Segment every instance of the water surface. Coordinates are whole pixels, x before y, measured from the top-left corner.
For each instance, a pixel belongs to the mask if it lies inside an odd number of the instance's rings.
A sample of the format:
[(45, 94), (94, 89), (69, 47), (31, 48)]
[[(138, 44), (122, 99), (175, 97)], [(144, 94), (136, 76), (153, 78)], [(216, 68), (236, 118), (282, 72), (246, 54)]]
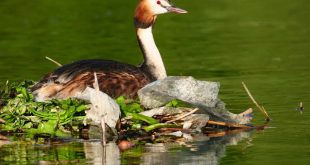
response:
[[(310, 102), (310, 62), (309, 58), (310, 50), (310, 23), (309, 19), (310, 11), (310, 1), (306, 0), (202, 0), (180, 1), (174, 0), (175, 4), (189, 11), (188, 15), (166, 15), (159, 17), (154, 30), (155, 39), (163, 57), (169, 75), (189, 75), (199, 79), (217, 81), (221, 83), (220, 97), (227, 103), (227, 107), (233, 112), (237, 113), (250, 107), (254, 107), (242, 87), (241, 82), (245, 81), (255, 97), (268, 111), (273, 119), (269, 129), (252, 133), (237, 144), (232, 146), (221, 141), (220, 145), (222, 154), (215, 156), (218, 160), (209, 162), (216, 164), (307, 164), (310, 160), (309, 129), (310, 123), (308, 109)], [(37, 80), (43, 75), (57, 67), (43, 57), (48, 56), (64, 64), (80, 59), (95, 58), (112, 59), (133, 64), (141, 63), (142, 58), (136, 42), (132, 20), (133, 10), (137, 1), (87, 0), (89, 1), (75, 0), (58, 1), (52, 0), (0, 0), (0, 81), (30, 79)], [(21, 147), (5, 145), (0, 148), (0, 161), (5, 162), (24, 162), (33, 163), (44, 160), (70, 160), (72, 164), (76, 161), (81, 163), (92, 162), (86, 155), (85, 144), (79, 141), (68, 143), (64, 145), (39, 148), (31, 144)], [(180, 146), (171, 148), (159, 153), (171, 164), (207, 164), (214, 153), (204, 151), (213, 146), (208, 145), (210, 139), (192, 143), (193, 147)], [(123, 153), (119, 156), (122, 164), (138, 164), (148, 159), (138, 158), (129, 153)], [(256, 110), (254, 123), (263, 124), (263, 116)], [(301, 115), (296, 109), (300, 102), (304, 102), (305, 112)], [(148, 152), (147, 149), (134, 148), (157, 158), (155, 152)]]

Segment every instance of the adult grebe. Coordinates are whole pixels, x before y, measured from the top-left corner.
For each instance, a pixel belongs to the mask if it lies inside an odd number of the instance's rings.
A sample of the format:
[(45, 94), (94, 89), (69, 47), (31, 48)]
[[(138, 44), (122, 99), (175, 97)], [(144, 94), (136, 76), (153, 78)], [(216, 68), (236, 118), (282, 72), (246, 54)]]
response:
[(94, 82), (94, 71), (97, 74), (100, 90), (115, 98), (116, 97), (123, 95), (131, 98), (136, 97), (138, 90), (147, 84), (158, 79), (162, 79), (166, 77), (166, 71), (159, 51), (156, 46), (152, 33), (152, 26), (155, 22), (157, 15), (171, 12), (176, 13), (187, 13), (185, 10), (172, 6), (169, 0), (140, 0), (135, 11), (134, 22), (139, 45), (144, 57), (143, 63), (138, 67), (128, 64), (107, 60), (83, 60), (65, 65), (46, 75), (43, 79), (33, 86), (31, 90), (38, 102), (55, 98), (60, 99), (64, 99), (70, 97), (74, 97), (76, 93), (84, 91), (87, 86), (92, 86)]

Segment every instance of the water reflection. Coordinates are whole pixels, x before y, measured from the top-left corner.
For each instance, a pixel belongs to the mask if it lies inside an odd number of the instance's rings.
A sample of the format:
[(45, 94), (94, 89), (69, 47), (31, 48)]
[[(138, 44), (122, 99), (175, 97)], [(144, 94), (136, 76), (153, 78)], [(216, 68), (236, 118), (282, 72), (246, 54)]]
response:
[(121, 154), (117, 144), (114, 142), (107, 143), (105, 147), (102, 147), (102, 143), (99, 141), (95, 142), (91, 142), (87, 141), (88, 142), (84, 142), (84, 145), (85, 157), (89, 162), (90, 163), (96, 165), (106, 164), (107, 165), (116, 165), (121, 164), (120, 157)]
[(108, 164), (106, 165), (131, 164), (199, 164), (214, 165), (219, 164), (220, 159), (225, 156), (226, 146), (235, 145), (242, 140), (250, 138), (250, 132), (233, 132), (224, 136), (214, 137), (207, 136), (203, 134), (187, 137), (187, 141), (181, 140), (183, 141), (177, 140), (173, 143), (162, 143), (141, 145), (125, 151), (120, 151), (117, 144), (114, 142), (107, 143), (106, 147), (102, 147), (101, 141), (97, 139), (87, 140), (65, 140), (46, 143), (46, 142), (34, 142), (24, 137), (18, 140), (14, 137), (9, 137), (9, 139), (16, 141), (11, 143), (4, 140), (0, 141), (0, 162), (4, 164), (10, 164), (14, 163), (23, 164), (84, 164), (84, 163), (97, 165)]
[(208, 137), (203, 135), (199, 135), (192, 137), (195, 141), (189, 144), (184, 147), (177, 149), (172, 149), (178, 146), (164, 145), (162, 144), (148, 145), (144, 148), (146, 152), (142, 154), (141, 160), (141, 164), (178, 164), (197, 165), (201, 164), (206, 165), (215, 165), (219, 164), (220, 159), (225, 156), (226, 147), (231, 145), (235, 145), (239, 142), (250, 137), (250, 132), (238, 132), (240, 133), (232, 134), (220, 137)]

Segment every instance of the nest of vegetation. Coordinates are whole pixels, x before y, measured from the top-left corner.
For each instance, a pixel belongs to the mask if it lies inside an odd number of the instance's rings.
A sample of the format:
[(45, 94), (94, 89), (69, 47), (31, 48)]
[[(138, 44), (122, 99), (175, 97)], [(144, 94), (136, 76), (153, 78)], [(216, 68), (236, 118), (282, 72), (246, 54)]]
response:
[[(0, 140), (5, 139), (5, 135), (19, 133), (25, 133), (27, 137), (34, 138), (40, 136), (51, 138), (56, 137), (71, 137), (88, 138), (91, 133), (91, 125), (86, 118), (87, 111), (92, 107), (91, 103), (87, 101), (77, 99), (55, 100), (51, 100), (44, 102), (36, 102), (29, 89), (34, 85), (34, 81), (24, 81), (20, 82), (7, 82), (0, 85)], [(138, 100), (129, 100), (122, 96), (115, 100), (120, 108), (121, 116), (114, 130), (111, 131), (110, 137), (118, 136), (118, 140), (122, 140), (149, 141), (166, 141), (173, 140), (180, 135), (175, 134), (179, 131), (190, 133), (197, 132), (202, 132), (212, 136), (223, 135), (223, 131), (234, 130), (238, 129), (245, 130), (249, 130), (255, 128), (252, 126), (210, 121), (208, 117), (202, 116), (198, 117), (194, 114), (198, 109), (184, 102), (177, 100), (173, 100), (167, 104), (163, 108), (143, 113), (144, 109)], [(151, 116), (147, 113), (153, 113)], [(170, 137), (163, 139), (161, 137)], [(163, 112), (166, 110), (168, 113)], [(99, 130), (102, 132), (99, 126)]]

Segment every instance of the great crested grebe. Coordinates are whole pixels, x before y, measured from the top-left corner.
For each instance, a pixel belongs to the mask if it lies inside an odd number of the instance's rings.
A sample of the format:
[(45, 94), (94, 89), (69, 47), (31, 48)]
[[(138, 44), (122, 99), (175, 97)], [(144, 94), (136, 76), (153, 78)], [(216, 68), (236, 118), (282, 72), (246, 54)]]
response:
[(84, 91), (87, 86), (93, 86), (94, 80), (94, 72), (97, 76), (100, 90), (104, 92), (110, 96), (115, 98), (122, 95), (132, 98), (136, 96), (138, 90), (150, 82), (165, 78), (167, 75), (160, 53), (153, 38), (152, 30), (152, 26), (155, 22), (157, 15), (171, 12), (174, 13), (187, 13), (187, 11), (173, 6), (169, 0), (140, 0), (135, 11), (134, 22), (138, 42), (144, 57), (143, 63), (139, 66), (135, 66), (128, 64), (107, 60), (83, 60), (68, 64), (61, 67), (46, 75), (43, 79), (33, 86), (31, 90), (38, 102), (55, 98), (62, 99), (73, 97), (79, 92)]

